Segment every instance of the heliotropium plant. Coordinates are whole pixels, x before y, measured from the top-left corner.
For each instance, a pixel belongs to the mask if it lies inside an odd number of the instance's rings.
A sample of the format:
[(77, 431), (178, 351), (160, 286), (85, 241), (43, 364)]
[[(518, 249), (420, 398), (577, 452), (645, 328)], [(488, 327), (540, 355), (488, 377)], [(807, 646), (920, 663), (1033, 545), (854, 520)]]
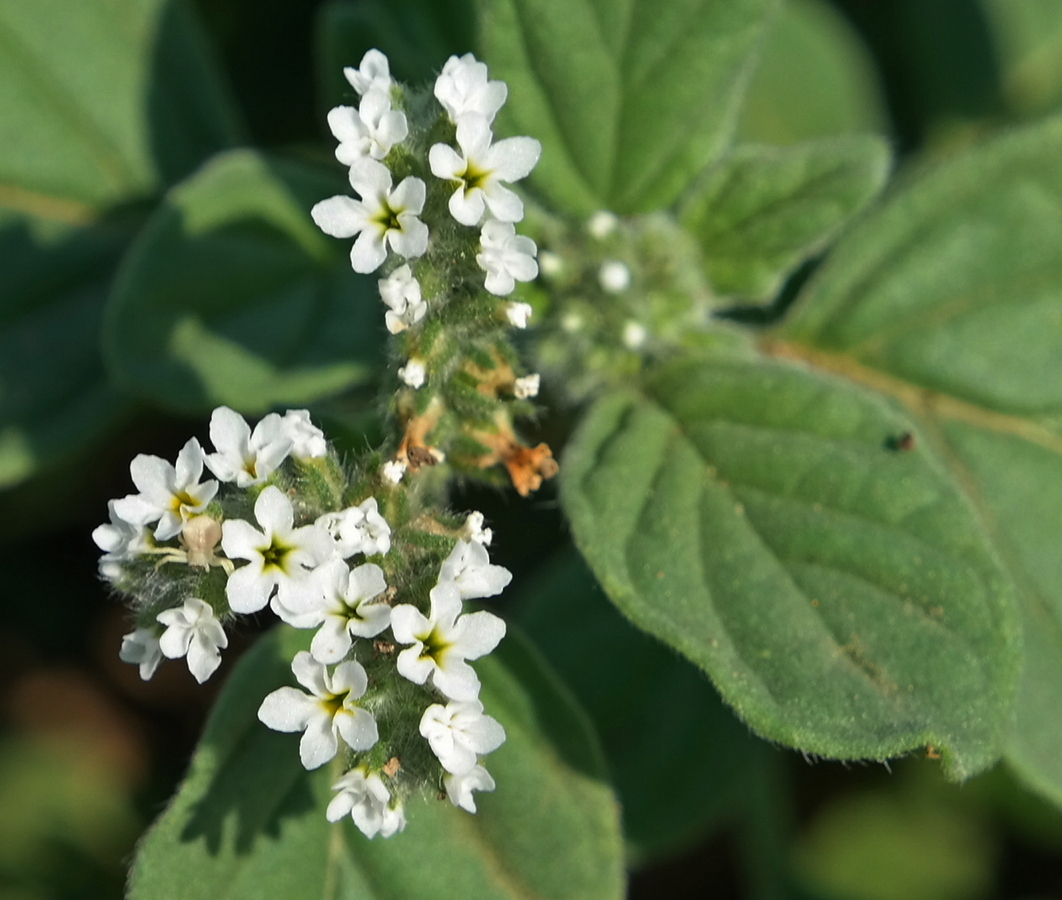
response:
[[(183, 784), (139, 845), (129, 876), (130, 898), (621, 898), (627, 865), (677, 851), (759, 795), (769, 744), (827, 759), (881, 761), (917, 754), (958, 782), (1003, 763), (1036, 793), (1062, 802), (1062, 236), (1062, 118), (1031, 122), (893, 178), (890, 144), (873, 134), (846, 133), (773, 146), (740, 139), (743, 104), (779, 5), (775, 0), (480, 0), (474, 4), (325, 4), (318, 25), (323, 116), (334, 153), (250, 149), (184, 6), (141, 0), (124, 30), (104, 4), (79, 4), (73, 22), (0, 0), (0, 70), (35, 98), (62, 84), (78, 98), (77, 126), (46, 103), (0, 150), (4, 228), (41, 244), (43, 256), (7, 273), (9, 365), (29, 357), (23, 334), (72, 320), (70, 365), (1, 403), (12, 423), (0, 436), (0, 484), (86, 451), (139, 401), (210, 420), (170, 459), (139, 453), (130, 464), (131, 489), (94, 533), (102, 579), (130, 608), (130, 628), (115, 652), (147, 681), (162, 666), (185, 665), (198, 683), (216, 676), (235, 632), (276, 620), (229, 673)], [(521, 583), (496, 554), (526, 538), (464, 503), (471, 485), (526, 505), (557, 495), (575, 548)], [(158, 56), (183, 60), (171, 121), (146, 125), (135, 117), (136, 85), (149, 81), (149, 32)], [(40, 49), (47, 34), (64, 47), (80, 27), (109, 36), (90, 47), (117, 87), (79, 97), (75, 56)], [(340, 396), (372, 422), (350, 441), (324, 402)], [(28, 77), (15, 58), (34, 51), (51, 61), (50, 79)], [(69, 266), (70, 283), (45, 279), (48, 261)], [(73, 337), (100, 327), (103, 353)], [(78, 153), (53, 149), (65, 128)]]

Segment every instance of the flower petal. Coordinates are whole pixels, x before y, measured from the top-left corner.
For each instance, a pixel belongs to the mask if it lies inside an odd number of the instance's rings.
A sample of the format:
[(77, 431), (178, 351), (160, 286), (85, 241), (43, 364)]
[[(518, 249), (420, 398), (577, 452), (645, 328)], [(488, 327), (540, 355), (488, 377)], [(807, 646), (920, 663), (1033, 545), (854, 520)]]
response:
[(497, 179), (507, 182), (517, 181), (527, 176), (537, 163), (541, 155), (541, 145), (538, 140), (528, 137), (509, 137), (493, 144), (486, 153), (483, 161), (484, 167), (493, 173)]
[(313, 657), (320, 662), (329, 664), (336, 663), (345, 657), (352, 644), (352, 639), (347, 627), (347, 621), (337, 616), (326, 616), (321, 626), (312, 639), (310, 650)]
[(317, 703), (302, 692), (290, 686), (285, 686), (274, 691), (265, 697), (260, 706), (257, 714), (260, 721), (271, 729), (282, 732), (295, 732), (304, 730), (310, 718), (318, 708)]
[(350, 238), (364, 229), (367, 223), (367, 214), (363, 204), (345, 195), (337, 195), (317, 203), (311, 210), (311, 218), (323, 232), (337, 238)]
[(292, 530), (293, 522), (293, 509), (290, 501), (283, 491), (271, 484), (263, 490), (256, 501), (254, 509), (256, 518), (267, 535), (286, 535)]
[(245, 614), (255, 612), (265, 607), (277, 580), (270, 574), (263, 573), (259, 565), (252, 563), (235, 571), (228, 579), (226, 585), (226, 597), (232, 611)]
[(467, 659), (476, 659), (492, 651), (506, 634), (506, 626), (504, 620), (486, 611), (481, 611), (461, 616), (457, 621), (452, 636), (455, 648)]
[(322, 710), (318, 710), (311, 715), (300, 743), (300, 759), (304, 767), (308, 770), (316, 769), (334, 758), (338, 748), (338, 743), (333, 728), (332, 719)]
[(356, 707), (352, 709), (344, 708), (338, 712), (334, 718), (334, 724), (340, 735), (351, 749), (357, 751), (364, 751), (369, 749), (377, 743), (379, 736), (377, 724), (373, 716), (366, 710)]

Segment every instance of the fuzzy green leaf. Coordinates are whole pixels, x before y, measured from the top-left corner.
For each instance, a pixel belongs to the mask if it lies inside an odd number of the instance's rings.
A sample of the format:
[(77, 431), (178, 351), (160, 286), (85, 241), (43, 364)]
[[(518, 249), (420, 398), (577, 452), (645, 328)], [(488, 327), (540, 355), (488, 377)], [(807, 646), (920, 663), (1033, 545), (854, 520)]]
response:
[(985, 12), (994, 28), (999, 53), (1004, 95), (1011, 108), (1022, 114), (1057, 109), (1062, 103), (1062, 6), (1053, 0), (1022, 0), (1016, 3), (1011, 0), (982, 0)]
[(825, 0), (787, 0), (770, 28), (757, 68), (749, 84), (738, 127), (738, 136), (744, 140), (774, 144), (787, 144), (815, 138), (858, 133), (885, 133), (888, 121), (875, 64), (864, 42), (842, 13)]
[(499, 787), (493, 794), (477, 794), (478, 815), (472, 816), (433, 798), (407, 806), (407, 830), (389, 839), (366, 840), (349, 820), (331, 826), (323, 816), (335, 775), (326, 768), (307, 774), (298, 761), (298, 736), (272, 733), (256, 719), (256, 711), (266, 693), (290, 681), (289, 659), (308, 644), (309, 635), (283, 627), (262, 639), (233, 673), (214, 710), (187, 777), (171, 805), (141, 843), (130, 877), (129, 900), (287, 900), (292, 897), (424, 900), (452, 897), (464, 900), (603, 900), (622, 897), (624, 889), (617, 808), (602, 777), (600, 754), (582, 716), (539, 661), (510, 636), (492, 658), (479, 662), (484, 706), (505, 726), (508, 741), (486, 761)]
[(90, 210), (130, 197), (150, 194), (190, 172), (203, 158), (234, 143), (239, 131), (192, 12), (182, 0), (122, 0), (110, 3), (57, 0), (0, 0), (0, 82), (6, 86), (0, 98), (0, 205), (38, 214), (52, 210), (83, 219)]
[(775, 0), (676, 0), (664, 4), (647, 0), (482, 0), (481, 42), (493, 77), (507, 81), (510, 99), (500, 116), (499, 134), (528, 134), (543, 143), (543, 156), (532, 177), (533, 185), (564, 211), (586, 214), (603, 207), (622, 214), (668, 207), (725, 145), (764, 26)]
[(250, 151), (236, 151), (217, 158), (170, 193), (125, 259), (108, 311), (105, 346), (108, 364), (117, 381), (132, 392), (178, 411), (204, 411), (222, 403), (249, 412), (261, 411), (274, 404), (304, 404), (368, 380), (378, 360), (384, 334), (373, 280), (350, 271), (349, 244), (319, 232), (307, 212), (315, 202), (344, 189), (336, 176), (292, 163), (275, 161)]
[[(640, 864), (677, 851), (699, 839), (733, 813), (751, 778), (757, 777), (765, 745), (756, 740), (720, 700), (717, 692), (700, 670), (626, 621), (608, 600), (578, 554), (569, 549), (558, 556), (519, 595), (524, 607), (519, 620), (577, 697), (601, 736), (623, 812), (625, 833), (633, 860)], [(665, 766), (646, 766), (646, 759), (668, 760)], [(676, 790), (676, 772), (681, 773), (681, 790)]]
[(639, 393), (617, 393), (598, 401), (574, 438), (562, 464), (561, 495), (578, 545), (615, 603), (639, 626), (670, 644), (708, 672), (727, 701), (757, 731), (771, 739), (823, 756), (884, 758), (927, 743), (942, 747), (949, 774), (960, 778), (981, 770), (999, 758), (1016, 672), (1017, 625), (1010, 590), (966, 502), (929, 454), (918, 448), (899, 452), (890, 443), (913, 428), (909, 420), (874, 395), (787, 366), (763, 363), (713, 365), (690, 360), (669, 365)]
[(107, 383), (98, 341), (106, 295), (120, 254), (129, 241), (127, 230), (115, 223), (76, 228), (27, 216), (0, 211), (0, 488), (11, 487), (40, 469), (83, 450), (115, 424), (127, 405), (120, 393)]
[(883, 186), (889, 166), (889, 148), (880, 138), (848, 137), (810, 142), (785, 149), (754, 146), (740, 147), (705, 177), (684, 203), (680, 218), (701, 244), (708, 276), (715, 290), (753, 300), (767, 299), (777, 291), (786, 275), (805, 258), (823, 249), (848, 219), (872, 199)]
[(1062, 772), (1057, 753), (1062, 727), (1062, 515), (1062, 273), (1062, 118), (1054, 117), (1037, 126), (1012, 133), (939, 167), (910, 185), (836, 247), (827, 265), (809, 287), (784, 335), (787, 345), (779, 348), (897, 397), (924, 423), (926, 435), (963, 484), (1018, 585), (1026, 630), (1025, 664), (1007, 756), (1030, 785), (1062, 804)]

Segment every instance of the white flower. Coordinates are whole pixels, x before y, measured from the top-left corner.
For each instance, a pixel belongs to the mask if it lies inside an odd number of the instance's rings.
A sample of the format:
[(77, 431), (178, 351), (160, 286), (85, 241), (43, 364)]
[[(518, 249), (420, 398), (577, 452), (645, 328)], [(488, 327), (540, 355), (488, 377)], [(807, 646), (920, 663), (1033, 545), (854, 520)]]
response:
[(452, 56), (448, 59), (435, 83), (434, 94), (454, 122), (467, 113), (475, 113), (483, 116), (491, 122), (507, 98), (507, 85), (501, 81), (488, 81), (488, 70), (485, 64), (476, 60), (472, 53), (467, 53), (460, 57)]
[(376, 49), (371, 49), (364, 54), (358, 69), (351, 67), (345, 67), (343, 71), (347, 80), (359, 95), (364, 95), (372, 90), (389, 91), (392, 81), (390, 76), (388, 59), (382, 52)]
[(390, 794), (377, 772), (368, 774), (363, 767), (358, 767), (343, 775), (331, 788), (338, 792), (326, 808), (326, 818), (331, 822), (337, 822), (349, 813), (356, 825), (368, 839), (379, 835), (386, 838), (404, 829), (406, 822), (402, 807), (390, 807)]
[(389, 309), (385, 315), (385, 321), (388, 331), (393, 334), (399, 333), (422, 319), (426, 313), (427, 305), (423, 300), (419, 283), (408, 265), (402, 265), (396, 269), (387, 277), (378, 282), (381, 298)]
[(159, 639), (153, 631), (139, 627), (135, 631), (123, 636), (119, 654), (120, 661), (138, 665), (140, 678), (145, 681), (149, 680), (153, 675), (162, 657)]
[(392, 174), (382, 163), (370, 158), (360, 158), (352, 164), (349, 171), (349, 181), (362, 200), (338, 195), (317, 203), (311, 210), (313, 221), (326, 233), (337, 238), (348, 238), (358, 235), (350, 254), (351, 264), (355, 272), (372, 273), (386, 260), (387, 246), (406, 258), (419, 257), (427, 250), (428, 228), (417, 218), (423, 207), (426, 194), (425, 183), (412, 175), (406, 178), (392, 191)]
[(493, 791), (496, 785), (493, 779), (484, 767), (477, 765), (466, 775), (457, 775), (447, 774), (443, 779), (449, 800), (455, 806), (462, 808), (471, 813), (476, 813), (476, 807), (472, 791)]
[(497, 749), (506, 739), (504, 728), (492, 717), (483, 714), (483, 705), (477, 700), (465, 702), (451, 702), (444, 707), (439, 704), (433, 704), (426, 709), (419, 724), (420, 733), (428, 742), (444, 769), (453, 774), (462, 775), (470, 773), (477, 763), (477, 757)]
[(391, 108), (389, 94), (380, 90), (370, 90), (363, 98), (358, 108), (343, 106), (333, 108), (327, 115), (327, 121), (332, 134), (340, 142), (335, 151), (336, 158), (348, 167), (363, 156), (382, 161), (396, 144), (400, 143), (408, 136), (408, 123), (403, 112)]
[(211, 439), (216, 452), (205, 457), (206, 464), (219, 479), (225, 482), (235, 482), (238, 487), (244, 488), (261, 483), (281, 464), (291, 451), (293, 442), (279, 415), (272, 413), (260, 420), (252, 432), (244, 418), (230, 408), (222, 406), (213, 411), (209, 427)]
[(327, 455), (328, 447), (327, 441), (321, 429), (312, 424), (308, 410), (288, 410), (281, 420), (281, 432), (291, 443), (290, 455), (302, 459), (323, 457)]
[(204, 459), (202, 449), (197, 439), (193, 438), (184, 445), (178, 456), (175, 466), (156, 456), (138, 454), (130, 465), (131, 478), (140, 493), (114, 501), (112, 514), (131, 525), (145, 525), (158, 521), (154, 536), (160, 541), (175, 537), (180, 531), (185, 521), (204, 510), (213, 498), (218, 488), (217, 482), (212, 480), (200, 484)]
[(398, 373), (399, 378), (407, 385), (415, 389), (419, 389), (425, 383), (426, 377), (426, 370), (424, 364), (420, 360), (414, 359), (410, 359), (405, 366), (399, 368)]
[(122, 576), (121, 563), (130, 560), (138, 554), (152, 550), (152, 545), (146, 525), (139, 525), (128, 522), (116, 513), (116, 500), (110, 500), (108, 504), (109, 523), (97, 527), (92, 533), (92, 539), (104, 553), (99, 562), (99, 571), (101, 576), (112, 582), (116, 581)]
[(516, 379), (514, 383), (514, 396), (518, 399), (529, 399), (537, 396), (540, 389), (540, 375), (536, 373), (522, 377)]
[(505, 633), (505, 623), (496, 616), (484, 611), (463, 615), (460, 590), (451, 582), (437, 584), (430, 592), (431, 618), (427, 618), (414, 606), (405, 604), (394, 607), (391, 614), (391, 624), (396, 643), (413, 645), (399, 654), (396, 662), (399, 673), (414, 683), (424, 684), (430, 675), (436, 688), (447, 697), (454, 700), (474, 700), (479, 694), (479, 678), (466, 660), (479, 658), (494, 649)]
[(517, 222), (523, 218), (523, 204), (517, 195), (502, 185), (525, 178), (534, 167), (541, 153), (541, 144), (531, 137), (511, 137), (492, 144), (492, 134), (487, 117), (470, 112), (457, 122), (456, 137), (462, 153), (440, 142), (429, 149), (429, 162), (432, 173), (438, 178), (457, 182), (457, 187), (449, 202), (449, 209), (455, 220), (470, 227), (479, 223), (486, 207), (494, 217), (503, 222)]
[(402, 479), (407, 469), (407, 464), (401, 460), (390, 460), (382, 466), (381, 472), (384, 478), (389, 482), (397, 485)]
[(605, 292), (615, 294), (623, 293), (630, 287), (632, 279), (629, 268), (622, 262), (617, 260), (606, 260), (601, 266), (598, 273), (599, 284)]
[(378, 741), (378, 729), (374, 717), (354, 702), (365, 693), (368, 683), (365, 669), (357, 661), (348, 661), (336, 666), (331, 676), (324, 665), (314, 660), (309, 652), (301, 651), (293, 658), (292, 671), (299, 683), (309, 690), (310, 694), (286, 686), (272, 692), (263, 701), (258, 711), (258, 718), (270, 729), (285, 732), (304, 731), (300, 744), (300, 760), (308, 771), (320, 767), (336, 755), (340, 736), (353, 751), (369, 750)]
[(530, 304), (522, 302), (513, 302), (508, 304), (505, 311), (508, 321), (515, 327), (521, 329), (525, 329), (533, 310)]
[(220, 664), (220, 650), (228, 646), (227, 636), (211, 606), (199, 598), (189, 597), (181, 607), (168, 609), (156, 615), (157, 621), (167, 627), (158, 641), (162, 653), (168, 658), (175, 659), (186, 656), (189, 669), (198, 682), (202, 683), (210, 677)]
[(310, 570), (335, 554), (335, 544), (326, 531), (315, 525), (293, 528), (293, 508), (287, 496), (275, 486), (267, 486), (259, 496), (254, 507), (255, 516), (263, 531), (259, 531), (246, 521), (233, 519), (223, 522), (222, 548), (229, 559), (247, 559), (250, 563), (238, 569), (227, 579), (226, 594), (231, 610), (240, 613), (254, 612), (264, 608), (275, 588), (272, 609), (287, 622), (296, 613), (315, 605), (317, 585), (310, 577)]
[(318, 518), (316, 523), (327, 531), (336, 543), (337, 553), (344, 559), (358, 553), (366, 555), (386, 554), (390, 548), (391, 529), (386, 520), (379, 514), (377, 501), (371, 497), (357, 505), (339, 512), (327, 513)]
[(511, 572), (502, 566), (490, 565), (487, 551), (481, 542), (459, 540), (449, 556), (443, 563), (440, 570), (439, 583), (450, 582), (457, 586), (462, 600), (491, 597), (497, 595), (511, 582), (512, 576)]
[(527, 282), (533, 279), (538, 275), (538, 267), (534, 257), (538, 251), (534, 241), (525, 236), (516, 235), (514, 225), (489, 219), (481, 229), (481, 252), (475, 257), (478, 265), (488, 273), (484, 284), (488, 291), (498, 296), (504, 296), (512, 292), (516, 280)]
[(345, 657), (352, 644), (352, 637), (374, 637), (389, 626), (391, 609), (385, 602), (371, 602), (387, 589), (382, 570), (374, 564), (365, 564), (350, 570), (342, 559), (334, 559), (314, 570), (320, 586), (319, 605), (304, 617), (300, 616), (299, 627), (320, 627), (312, 640), (311, 655), (321, 663), (336, 663)]
[(630, 320), (625, 323), (622, 335), (622, 340), (624, 344), (628, 349), (635, 350), (643, 346), (648, 336), (646, 328), (641, 324), (633, 320)]
[(619, 225), (618, 219), (611, 211), (601, 210), (596, 212), (587, 220), (586, 227), (589, 234), (599, 240), (603, 240), (613, 233)]
[(492, 541), (492, 530), (488, 528), (484, 528), (484, 515), (480, 512), (474, 511), (467, 516), (465, 523), (464, 530), (469, 540), (480, 543), (485, 546), (489, 546)]

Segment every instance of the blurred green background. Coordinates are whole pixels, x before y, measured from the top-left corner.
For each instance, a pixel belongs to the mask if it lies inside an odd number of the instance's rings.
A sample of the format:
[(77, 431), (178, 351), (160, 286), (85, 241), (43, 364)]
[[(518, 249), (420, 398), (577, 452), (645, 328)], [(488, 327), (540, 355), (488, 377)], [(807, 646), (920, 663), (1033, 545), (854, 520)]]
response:
[[(182, 292), (260, 350), (279, 386), (294, 369), (307, 377), (293, 396), (277, 386), (266, 402), (305, 404), (346, 447), (363, 448), (377, 430), (370, 363), (384, 336), (380, 323), (365, 325), (356, 347), (321, 343), (331, 324), (328, 299), (361, 289), (334, 259), (272, 261), (310, 285), (276, 301), (299, 316), (303, 344), (283, 344), (241, 307), (214, 308), (264, 266), (228, 231), (228, 243), (191, 247), (198, 274), (179, 281), (151, 255), (148, 238), (166, 225), (153, 211), (163, 193), (219, 150), (252, 145), (299, 166), (321, 185), (341, 184), (324, 121), (327, 106), (346, 99), (338, 69), (378, 42), (389, 50), (398, 77), (426, 78), (452, 53), (476, 48), (470, 4), (411, 0), (393, 7), (354, 0), (211, 0), (117, 4), (104, 0), (0, 0), (0, 336), (0, 532), (8, 547), (0, 645), (0, 900), (120, 897), (134, 841), (171, 795), (223, 676), (266, 619), (237, 633), (218, 676), (201, 689), (181, 666), (164, 665), (149, 684), (116, 658), (126, 615), (97, 580), (91, 529), (106, 518), (106, 500), (129, 492), (128, 461), (139, 451), (172, 457), (190, 433), (205, 437), (208, 412), (224, 393), (181, 389), (158, 360), (165, 347), (151, 327)], [(815, 897), (859, 900), (1062, 897), (1062, 814), (1022, 792), (1002, 769), (960, 787), (943, 784), (934, 765), (913, 757), (886, 767), (817, 762), (757, 741), (722, 707), (704, 677), (619, 619), (571, 550), (550, 491), (529, 501), (471, 488), (454, 499), (458, 507), (483, 509), (495, 529), (497, 556), (523, 586), (508, 607), (595, 714), (615, 771), (630, 774), (647, 728), (672, 751), (663, 770), (625, 798), (635, 898)], [(1051, 0), (789, 0), (765, 45), (738, 130), (746, 140), (785, 144), (820, 135), (872, 131), (888, 135), (903, 167), (950, 154), (987, 134), (1062, 107), (1062, 2)], [(597, 678), (578, 652), (578, 635), (588, 633), (640, 658), (643, 667), (673, 685), (674, 708), (643, 724), (626, 715), (639, 682)], [(117, 299), (150, 288), (155, 298), (132, 333)], [(558, 616), (573, 616), (565, 644), (546, 626)], [(565, 421), (543, 425), (550, 443), (562, 444)], [(130, 244), (138, 247), (137, 265), (117, 266)], [(177, 194), (169, 213), (193, 215)], [(194, 348), (181, 361), (198, 372)], [(344, 369), (346, 352), (366, 364)]]

